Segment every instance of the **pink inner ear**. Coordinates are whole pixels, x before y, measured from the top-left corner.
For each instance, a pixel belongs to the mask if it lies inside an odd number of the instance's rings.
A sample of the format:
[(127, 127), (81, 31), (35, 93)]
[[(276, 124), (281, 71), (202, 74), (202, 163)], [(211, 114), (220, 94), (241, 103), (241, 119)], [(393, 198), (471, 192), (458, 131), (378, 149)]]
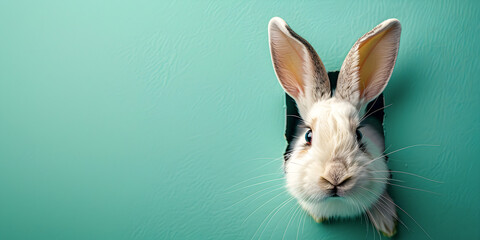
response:
[(360, 75), (359, 88), (360, 92), (366, 102), (370, 101), (381, 93), (387, 84), (394, 66), (398, 48), (398, 42), (399, 30), (393, 27), (377, 34), (364, 42), (361, 43), (359, 47), (359, 77)]
[(303, 78), (307, 65), (304, 59), (308, 59), (308, 56), (300, 43), (282, 31), (277, 27), (272, 27), (270, 31), (272, 57), (276, 73), (278, 78), (286, 92), (294, 98), (298, 98), (299, 95), (304, 92), (304, 85)]
[(278, 59), (274, 60), (275, 69), (279, 80), (286, 92), (293, 97), (297, 98), (303, 90), (303, 85), (301, 81), (301, 76), (294, 61), (296, 61), (295, 56), (291, 56), (291, 54), (287, 52), (285, 53), (280, 52), (275, 54), (283, 55), (281, 60)]

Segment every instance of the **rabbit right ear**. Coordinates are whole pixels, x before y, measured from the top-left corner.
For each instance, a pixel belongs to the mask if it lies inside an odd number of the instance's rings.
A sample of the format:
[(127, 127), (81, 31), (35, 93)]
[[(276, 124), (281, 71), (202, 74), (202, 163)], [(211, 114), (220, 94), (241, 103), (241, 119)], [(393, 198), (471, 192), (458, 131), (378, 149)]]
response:
[(268, 29), (269, 33), (269, 41), (272, 60), (275, 72), (279, 81), (286, 92), (296, 101), (300, 114), (304, 116), (313, 103), (321, 99), (328, 98), (331, 96), (330, 84), (327, 73), (323, 64), (312, 46), (304, 39), (297, 34), (288, 26), (284, 20), (278, 17), (275, 17), (270, 20)]
[(359, 107), (375, 99), (385, 88), (389, 80), (393, 70), (398, 53), (401, 29), (400, 22), (396, 19), (388, 19), (377, 26), (360, 38), (354, 45), (348, 54), (341, 68), (338, 78), (337, 88), (335, 94), (339, 98), (344, 99)]

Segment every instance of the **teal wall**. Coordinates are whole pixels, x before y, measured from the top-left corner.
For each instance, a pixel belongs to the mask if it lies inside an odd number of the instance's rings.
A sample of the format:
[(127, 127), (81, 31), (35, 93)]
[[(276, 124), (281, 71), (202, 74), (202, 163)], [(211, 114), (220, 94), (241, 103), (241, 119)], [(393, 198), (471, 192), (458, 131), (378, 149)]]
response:
[(357, 38), (385, 19), (393, 17), (400, 19), (403, 27), (399, 56), (391, 81), (385, 92), (387, 105), (385, 125), (387, 147), (392, 150), (416, 144), (433, 144), (439, 147), (415, 147), (391, 155), (390, 168), (411, 173), (444, 182), (438, 183), (405, 174), (393, 174), (406, 186), (428, 190), (437, 194), (398, 187), (390, 188), (393, 198), (415, 221), (403, 212), (398, 213), (408, 229), (401, 225), (395, 239), (428, 239), (422, 228), (434, 239), (480, 239), (480, 149), (479, 39), (480, 1), (474, 1), (322, 1), (203, 1), (158, 1), (0, 1), (0, 239), (250, 239), (263, 233), (261, 239), (316, 239), (374, 239), (379, 237), (363, 219), (318, 225), (303, 214), (292, 215), (299, 208), (292, 201), (271, 218), (266, 216), (289, 196), (281, 188), (284, 118), (284, 94), (276, 79), (270, 60), (267, 38), (267, 23), (272, 16), (281, 16), (316, 48), (328, 70), (338, 70), (346, 54)]

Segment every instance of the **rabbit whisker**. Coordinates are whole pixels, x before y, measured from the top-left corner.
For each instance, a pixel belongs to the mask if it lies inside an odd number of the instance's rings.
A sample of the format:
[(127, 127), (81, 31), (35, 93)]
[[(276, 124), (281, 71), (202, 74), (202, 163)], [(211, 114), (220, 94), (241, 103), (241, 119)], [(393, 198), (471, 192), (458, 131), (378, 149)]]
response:
[(277, 175), (279, 174), (277, 173), (272, 173), (268, 174), (265, 174), (258, 176), (250, 178), (246, 180), (244, 180), (227, 188), (228, 189), (224, 189), (227, 191), (241, 184), (249, 181), (255, 179), (261, 178), (266, 176)]
[(422, 189), (410, 187), (397, 184), (395, 184), (383, 181), (375, 181), (374, 179), (374, 182), (378, 182), (383, 183), (390, 185), (399, 187), (408, 189), (420, 191), (429, 193), (441, 196), (441, 194), (434, 192)]
[(288, 222), (283, 235), (282, 240), (284, 240), (286, 234), (288, 230), (289, 226), (291, 222), (294, 218), (296, 215), (296, 214), (300, 208), (299, 209), (298, 205), (295, 205), (294, 208), (291, 209), (295, 210), (291, 212), (293, 212), (291, 217), (290, 218), (289, 222)]
[[(258, 239), (261, 239), (262, 236), (265, 231), (268, 227), (269, 223), (273, 220), (275, 216), (281, 209), (282, 208), (278, 209), (270, 218), (268, 222), (267, 220), (267, 222)], [(272, 232), (272, 234), (275, 232), (279, 224), (277, 224)], [(291, 214), (290, 213), (293, 208), (287, 210), (287, 214)], [(270, 240), (271, 238), (273, 236), (270, 236)]]
[(239, 191), (240, 190), (251, 187), (263, 184), (275, 181), (283, 180), (286, 178), (282, 177), (280, 178), (278, 178), (265, 181), (249, 185), (248, 186), (242, 187), (238, 189), (227, 192), (226, 194), (228, 194)]
[(226, 210), (244, 201), (257, 194), (261, 192), (263, 192), (271, 188), (275, 187), (277, 187), (272, 190), (266, 192), (262, 194), (261, 194), (253, 199), (251, 200), (253, 201), (269, 193), (280, 190), (284, 189), (283, 184), (279, 184), (267, 187), (256, 192), (250, 195), (235, 203), (224, 209), (225, 210)]
[(438, 181), (424, 177), (416, 174), (402, 171), (395, 171), (390, 170), (386, 171), (371, 171), (374, 172), (384, 172), (397, 173), (409, 175), (424, 179), (425, 180), (437, 183), (443, 184), (445, 182)]
[[(272, 221), (271, 220), (280, 210), (281, 209), (293, 200), (294, 200), (294, 197), (291, 197), (284, 201), (272, 210), (265, 218), (257, 229), (255, 233), (254, 234), (251, 239), (255, 239), (254, 238), (257, 234), (260, 229), (267, 219), (270, 217), (270, 220), (268, 221)], [(262, 235), (264, 230), (265, 232), (265, 227), (263, 231), (262, 230)], [(248, 220), (248, 217), (247, 218)]]
[(376, 100), (371, 104), (370, 108), (366, 111), (364, 115), (359, 122), (360, 122), (364, 119), (366, 118), (365, 115), (369, 113), (371, 111), (378, 100), (379, 99), (378, 97), (374, 99)]
[(246, 173), (250, 173), (255, 171), (269, 164), (282, 160), (283, 163), (283, 157), (277, 157), (279, 158), (275, 158), (263, 164), (248, 172)]
[[(250, 216), (251, 216), (256, 212), (262, 207), (264, 206), (278, 197), (286, 192), (285, 190), (280, 193), (276, 195), (269, 200), (265, 202), (246, 217), (242, 223), (242, 225), (247, 221)], [(292, 197), (291, 197), (292, 199), (294, 198)]]
[[(390, 104), (388, 105), (387, 105), (378, 109), (376, 109), (376, 110), (361, 118), (360, 122), (361, 122), (370, 116), (379, 111), (383, 109), (387, 109), (386, 108), (391, 106), (394, 104)], [(373, 108), (373, 105), (372, 106)]]
[[(377, 225), (377, 224), (371, 213), (367, 208), (366, 210), (367, 215), (368, 213), (369, 219), (375, 224), (373, 225)], [(381, 238), (380, 233), (378, 229), (375, 229), (378, 234), (379, 238), (380, 240)]]
[(440, 145), (423, 144), (417, 144), (413, 145), (401, 148), (386, 154), (380, 156), (371, 160), (362, 166), (362, 167), (368, 165), (377, 160), (394, 153), (411, 148), (416, 147), (421, 147), (423, 146), (430, 147), (434, 146), (437, 147)]
[(303, 121), (303, 120), (300, 116), (294, 115), (285, 115), (288, 117), (295, 117)]
[(404, 182), (406, 181), (390, 178), (368, 178), (368, 180), (382, 180), (393, 181), (400, 182)]

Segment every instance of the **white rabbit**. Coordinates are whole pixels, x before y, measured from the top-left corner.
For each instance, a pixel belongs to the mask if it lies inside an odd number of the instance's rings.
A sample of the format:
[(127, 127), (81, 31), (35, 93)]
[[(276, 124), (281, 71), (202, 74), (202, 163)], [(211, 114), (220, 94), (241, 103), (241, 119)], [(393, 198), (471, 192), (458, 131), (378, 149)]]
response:
[(330, 81), (324, 66), (317, 54), (310, 44), (296, 33), (281, 18), (275, 17), (270, 20), (268, 29), (270, 49), (275, 73), (285, 92), (295, 100), (304, 125), (300, 131), (300, 136), (295, 141), (293, 149), (285, 163), (286, 187), (304, 209), (318, 222), (331, 218), (344, 217), (355, 217), (366, 213), (377, 229), (387, 236), (395, 235), (397, 217), (395, 205), (386, 190), (389, 172), (385, 159), (381, 156), (384, 150), (362, 135), (365, 131), (359, 127), (366, 110), (366, 105), (382, 93), (388, 82), (393, 70), (398, 52), (401, 29), (400, 21), (393, 19), (386, 20), (361, 37), (353, 46), (342, 65), (338, 78), (337, 86), (333, 94), (330, 85)]

